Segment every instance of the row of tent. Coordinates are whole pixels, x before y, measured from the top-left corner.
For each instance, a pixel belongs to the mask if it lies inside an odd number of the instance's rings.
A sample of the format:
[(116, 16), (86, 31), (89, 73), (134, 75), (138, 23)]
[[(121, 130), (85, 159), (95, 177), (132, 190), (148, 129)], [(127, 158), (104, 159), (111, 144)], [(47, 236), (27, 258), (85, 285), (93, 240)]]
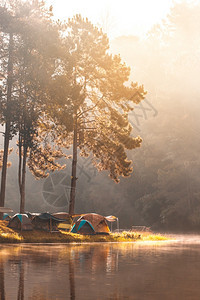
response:
[(23, 214), (16, 214), (12, 217), (8, 218), (10, 217), (4, 215), (4, 219), (9, 221), (8, 226), (10, 228), (22, 231), (25, 230), (31, 230), (35, 229), (38, 230), (53, 231), (57, 231), (59, 227), (59, 226), (62, 222), (64, 225), (62, 229), (67, 229), (67, 226), (70, 230), (72, 221), (68, 213), (57, 213), (53, 214), (47, 213), (28, 213), (30, 212)]
[(9, 215), (4, 215), (4, 219), (9, 221), (8, 226), (13, 229), (22, 231), (25, 230), (32, 230), (34, 229), (39, 230), (52, 231), (56, 231), (60, 229), (70, 231), (73, 233), (82, 234), (108, 234), (110, 231), (108, 224), (108, 222), (113, 222), (119, 220), (113, 216), (109, 216), (105, 217), (101, 215), (93, 213), (72, 216), (75, 218), (72, 218), (68, 213), (62, 212), (57, 213), (52, 213), (54, 214), (46, 213), (39, 213), (41, 214), (36, 213), (16, 214), (12, 217), (7, 216)]

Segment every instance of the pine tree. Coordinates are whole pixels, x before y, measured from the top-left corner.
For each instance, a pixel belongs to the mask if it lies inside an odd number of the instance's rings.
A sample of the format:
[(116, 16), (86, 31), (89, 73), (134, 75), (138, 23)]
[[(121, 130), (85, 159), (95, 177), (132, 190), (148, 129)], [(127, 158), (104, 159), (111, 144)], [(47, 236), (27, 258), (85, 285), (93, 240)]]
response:
[[(121, 61), (119, 54), (114, 56), (109, 53), (109, 42), (107, 36), (99, 29), (91, 24), (87, 19), (83, 19), (79, 14), (66, 23), (65, 40), (65, 44), (67, 48), (67, 54), (72, 62), (72, 72), (68, 72), (69, 68), (68, 64), (63, 66), (63, 68), (70, 78), (76, 92), (69, 94), (73, 108), (73, 132), (71, 136), (71, 143), (73, 146), (73, 155), (71, 179), (71, 189), (69, 211), (70, 214), (74, 214), (75, 198), (75, 193), (77, 177), (76, 172), (77, 165), (78, 147), (80, 150), (80, 155), (87, 156), (92, 152), (93, 158), (93, 163), (99, 171), (104, 170), (108, 170), (110, 176), (115, 182), (119, 182), (119, 176), (129, 176), (132, 171), (131, 162), (127, 157), (126, 149), (130, 150), (140, 146), (142, 139), (139, 137), (133, 138), (131, 135), (132, 127), (128, 120), (128, 113), (134, 109), (134, 105), (139, 103), (144, 97), (145, 93), (143, 87), (135, 83), (127, 84), (131, 70)], [(59, 109), (62, 110), (62, 105)]]
[[(27, 158), (29, 161), (29, 166), (34, 170), (33, 164), (30, 163), (34, 161), (33, 154), (37, 157), (44, 154), (47, 149), (43, 147), (43, 141), (37, 138), (40, 124), (43, 117), (47, 118), (47, 109), (52, 101), (56, 97), (56, 93), (52, 94), (52, 88), (55, 74), (58, 67), (57, 62), (62, 51), (61, 41), (59, 34), (59, 25), (52, 22), (51, 17), (52, 12), (45, 9), (44, 2), (36, 1), (31, 2), (15, 1), (10, 1), (6, 8), (1, 8), (3, 18), (2, 25), (2, 32), (11, 28), (11, 33), (8, 45), (10, 45), (8, 58), (2, 60), (2, 69), (7, 62), (7, 84), (5, 80), (3, 87), (8, 85), (10, 98), (4, 93), (2, 104), (4, 109), (2, 114), (3, 120), (6, 125), (5, 142), (5, 147), (4, 154), (8, 152), (8, 147), (9, 139), (13, 135), (18, 133), (18, 143), (17, 141), (19, 159), (18, 176), (20, 195), (20, 212), (23, 213), (25, 206), (25, 183)], [(5, 198), (5, 178), (6, 154), (3, 159), (2, 176), (2, 199)], [(56, 168), (61, 168), (58, 164), (51, 162), (51, 158), (49, 158), (48, 165), (52, 170), (52, 164)], [(58, 153), (49, 153), (53, 158), (58, 156)], [(10, 76), (12, 76), (12, 80), (8, 81)], [(6, 78), (5, 68), (4, 73)]]
[(3, 161), (2, 165), (1, 180), (0, 205), (0, 206), (4, 206), (5, 199), (6, 179), (8, 159), (9, 147), (9, 142), (12, 136), (12, 119), (11, 117), (13, 112), (12, 101), (13, 100), (12, 96), (14, 75), (14, 48), (15, 26), (15, 20), (11, 13), (4, 7), (0, 7), (0, 31), (1, 37), (0, 41), (1, 45), (0, 55), (0, 69), (2, 81), (1, 84), (1, 123), (5, 125), (4, 138)]

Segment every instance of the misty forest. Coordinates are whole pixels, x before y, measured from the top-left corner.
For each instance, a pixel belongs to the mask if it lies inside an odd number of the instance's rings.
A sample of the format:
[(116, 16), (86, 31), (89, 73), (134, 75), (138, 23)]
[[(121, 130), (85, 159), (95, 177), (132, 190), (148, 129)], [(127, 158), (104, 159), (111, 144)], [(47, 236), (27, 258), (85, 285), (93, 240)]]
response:
[(16, 212), (52, 212), (65, 211), (73, 214), (94, 212), (105, 216), (112, 215), (119, 217), (120, 228), (129, 228), (135, 225), (148, 226), (155, 230), (172, 231), (194, 231), (200, 229), (200, 198), (198, 173), (200, 164), (199, 153), (199, 101), (200, 88), (198, 76), (200, 69), (199, 53), (200, 49), (200, 6), (199, 2), (191, 3), (185, 2), (175, 3), (170, 12), (159, 24), (153, 26), (145, 38), (132, 35), (119, 36), (110, 40), (103, 29), (80, 15), (62, 21), (54, 18), (53, 7), (39, 1), (31, 1), (27, 2), (12, 0), (5, 2), (0, 0), (0, 134), (0, 157), (1, 183), (0, 206), (10, 207)]

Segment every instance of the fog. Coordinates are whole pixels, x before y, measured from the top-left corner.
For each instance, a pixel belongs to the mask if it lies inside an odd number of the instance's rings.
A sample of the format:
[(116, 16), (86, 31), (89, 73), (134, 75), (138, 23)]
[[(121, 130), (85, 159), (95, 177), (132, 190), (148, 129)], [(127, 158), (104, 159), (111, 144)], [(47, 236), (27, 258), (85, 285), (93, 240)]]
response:
[[(131, 80), (143, 84), (147, 94), (146, 99), (129, 116), (133, 129), (133, 136), (140, 135), (143, 140), (142, 147), (127, 154), (133, 161), (134, 170), (130, 178), (121, 178), (120, 184), (115, 184), (108, 176), (107, 172), (98, 173), (93, 167), (89, 158), (85, 159), (80, 158), (78, 162), (78, 177), (76, 195), (76, 213), (94, 212), (106, 215), (115, 215), (120, 218), (120, 228), (129, 228), (133, 225), (143, 225), (150, 226), (156, 230), (197, 230), (200, 225), (200, 181), (199, 177), (200, 161), (199, 155), (200, 149), (200, 125), (199, 121), (200, 93), (199, 75), (200, 71), (200, 5), (198, 1), (191, 3), (183, 1), (175, 3), (168, 16), (160, 23), (153, 27), (145, 38), (129, 35), (119, 36), (111, 41), (111, 53), (120, 53), (122, 58), (131, 68)], [(63, 211), (68, 209), (69, 191), (71, 168), (68, 160), (66, 169), (60, 173), (50, 174), (49, 178), (36, 181), (28, 172), (26, 190), (26, 210), (35, 211)], [(19, 207), (19, 194), (17, 184), (17, 157), (15, 151), (9, 156), (12, 166), (8, 169), (6, 205), (17, 211)], [(52, 196), (47, 199), (44, 190), (52, 188)]]

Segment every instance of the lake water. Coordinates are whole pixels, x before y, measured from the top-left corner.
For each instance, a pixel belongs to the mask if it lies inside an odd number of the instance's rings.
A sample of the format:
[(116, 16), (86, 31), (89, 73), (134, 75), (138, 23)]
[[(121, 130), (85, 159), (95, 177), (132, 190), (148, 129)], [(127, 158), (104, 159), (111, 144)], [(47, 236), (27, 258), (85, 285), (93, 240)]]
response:
[(76, 245), (24, 244), (26, 245), (0, 245), (0, 299), (4, 300), (41, 299), (39, 300), (60, 299), (116, 299), (137, 299), (141, 300), (158, 299), (182, 300), (186, 299), (193, 300), (200, 299), (200, 236), (176, 236), (176, 240), (164, 242), (128, 243), (107, 243)]

